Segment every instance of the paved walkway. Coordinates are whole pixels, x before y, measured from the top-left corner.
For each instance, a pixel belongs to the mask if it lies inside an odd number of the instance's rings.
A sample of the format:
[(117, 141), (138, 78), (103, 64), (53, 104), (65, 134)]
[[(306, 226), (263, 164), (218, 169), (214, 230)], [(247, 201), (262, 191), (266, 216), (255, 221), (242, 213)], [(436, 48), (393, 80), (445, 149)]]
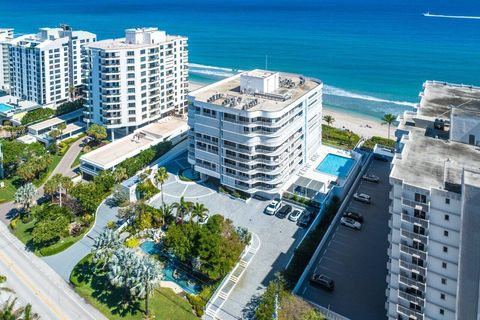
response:
[(99, 234), (101, 234), (109, 221), (116, 221), (117, 217), (118, 207), (112, 207), (107, 205), (104, 200), (97, 210), (95, 224), (87, 234), (79, 241), (65, 250), (57, 254), (41, 258), (49, 265), (68, 283), (71, 272), (77, 263), (88, 254), (90, 253), (95, 239)]
[(3, 275), (7, 276), (7, 286), (13, 289), (22, 304), (31, 303), (33, 307), (33, 311), (39, 314), (42, 319), (62, 320), (69, 319), (77, 319), (82, 320), (93, 319), (97, 320), (106, 319), (100, 312), (95, 309), (79, 296), (43, 261), (32, 253), (24, 251), (24, 244), (21, 242), (9, 232), (8, 228), (0, 223), (0, 269)]
[[(49, 176), (51, 177), (58, 173), (69, 177), (73, 177), (76, 175), (71, 168), (71, 166), (82, 148), (81, 145), (84, 139), (79, 139), (71, 145), (69, 149)], [(0, 204), (0, 220), (4, 223), (8, 225), (11, 219), (17, 215), (17, 210), (16, 206), (13, 201)], [(35, 199), (37, 201), (44, 196), (43, 185), (38, 188), (37, 195)]]

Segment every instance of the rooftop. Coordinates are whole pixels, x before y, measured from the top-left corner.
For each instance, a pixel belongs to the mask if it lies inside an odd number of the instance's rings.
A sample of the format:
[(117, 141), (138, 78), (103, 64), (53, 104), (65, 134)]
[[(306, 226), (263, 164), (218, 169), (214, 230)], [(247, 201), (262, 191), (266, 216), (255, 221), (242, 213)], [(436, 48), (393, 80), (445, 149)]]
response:
[(86, 154), (81, 157), (81, 162), (88, 162), (104, 170), (109, 169), (125, 160), (138, 154), (142, 151), (154, 145), (167, 140), (171, 137), (188, 130), (188, 126), (186, 120), (175, 117), (170, 117), (148, 125), (123, 138), (117, 140), (98, 149)]
[(0, 104), (5, 104), (12, 107), (12, 111), (16, 112), (22, 109), (28, 109), (33, 108), (38, 106), (38, 103), (26, 100), (23, 100), (17, 97), (9, 95), (2, 95), (4, 96), (0, 96)]
[(425, 136), (425, 129), (417, 128), (412, 128), (403, 150), (401, 159), (395, 159), (391, 177), (404, 181), (405, 183), (427, 189), (432, 188), (444, 189), (444, 182), (456, 184), (460, 184), (463, 168), (475, 171), (480, 171), (480, 149), (476, 146)]
[(427, 81), (424, 86), (422, 97), (417, 113), (411, 112), (405, 113), (401, 120), (399, 127), (404, 133), (408, 132), (408, 135), (404, 136), (405, 145), (401, 155), (395, 158), (391, 177), (402, 180), (406, 183), (427, 189), (432, 188), (444, 189), (458, 193), (464, 169), (476, 172), (480, 171), (480, 147), (449, 140), (449, 130), (442, 130), (434, 127), (438, 119), (442, 119), (447, 129), (449, 128), (451, 115), (480, 119), (480, 87), (451, 84), (443, 82)]
[[(279, 111), (286, 107), (309, 92), (322, 84), (322, 82), (318, 80), (306, 78), (300, 75), (273, 72), (258, 69), (242, 73), (217, 82), (194, 91), (190, 92), (189, 96), (197, 101), (210, 103), (218, 106), (240, 110), (257, 111)], [(273, 79), (277, 73), (279, 82), (273, 91), (262, 92), (246, 89), (241, 87), (242, 77), (253, 77), (261, 80), (269, 78)]]
[(456, 107), (454, 112), (461, 113), (473, 113), (480, 116), (480, 87), (452, 84), (444, 82), (426, 81), (424, 90), (418, 111), (418, 115), (423, 116), (443, 118), (450, 118), (450, 115), (452, 107)]

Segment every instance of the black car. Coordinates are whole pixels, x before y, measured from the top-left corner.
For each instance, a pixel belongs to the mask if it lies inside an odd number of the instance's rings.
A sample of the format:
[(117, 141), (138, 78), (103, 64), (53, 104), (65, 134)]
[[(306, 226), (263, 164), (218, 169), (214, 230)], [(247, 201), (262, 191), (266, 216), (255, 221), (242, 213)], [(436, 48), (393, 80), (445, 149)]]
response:
[(321, 274), (315, 274), (315, 273), (311, 276), (310, 281), (311, 283), (319, 286), (329, 291), (333, 291), (335, 284), (334, 286), (334, 281), (325, 275)]
[(281, 219), (283, 219), (287, 217), (288, 215), (292, 210), (292, 206), (290, 205), (284, 205), (276, 214), (277, 217)]
[(343, 214), (344, 217), (351, 218), (351, 219), (361, 223), (363, 223), (363, 217), (360, 213), (349, 211), (348, 211)]
[(314, 215), (307, 211), (305, 211), (299, 219), (297, 223), (297, 225), (304, 228), (308, 228), (312, 222)]

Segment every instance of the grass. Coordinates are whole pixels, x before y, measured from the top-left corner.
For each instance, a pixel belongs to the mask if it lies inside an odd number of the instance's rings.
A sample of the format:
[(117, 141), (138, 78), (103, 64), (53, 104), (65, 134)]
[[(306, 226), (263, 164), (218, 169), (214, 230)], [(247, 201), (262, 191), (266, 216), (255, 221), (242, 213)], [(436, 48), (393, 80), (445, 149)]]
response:
[(57, 155), (53, 155), (52, 157), (52, 161), (48, 167), (48, 168), (45, 174), (41, 175), (41, 177), (40, 178), (33, 181), (33, 184), (37, 187), (39, 187), (47, 181), (53, 171), (59, 163), (63, 157), (64, 156)]
[(49, 246), (45, 247), (35, 247), (32, 241), (32, 237), (31, 233), (33, 230), (36, 220), (33, 218), (29, 223), (23, 223), (21, 219), (17, 219), (15, 223), (15, 227), (13, 230), (13, 234), (38, 256), (47, 256), (55, 254), (63, 251), (81, 239), (84, 235), (89, 229), (85, 230), (85, 232), (80, 235), (75, 237), (69, 236), (62, 238), (57, 242)]
[(376, 136), (373, 136), (373, 137), (369, 139), (363, 144), (363, 148), (372, 150), (376, 144), (384, 145), (385, 146), (390, 148), (394, 148), (395, 146), (395, 140), (385, 138)]
[(360, 138), (357, 134), (344, 130), (343, 130), (326, 125), (322, 125), (322, 143), (328, 145), (343, 149), (351, 149), (359, 142)]
[[(139, 301), (131, 304), (126, 308), (122, 308), (123, 303), (122, 298), (123, 290), (118, 288), (112, 287), (109, 283), (106, 274), (98, 270), (95, 265), (91, 260), (91, 255), (88, 255), (78, 263), (70, 276), (70, 281), (75, 287), (76, 292), (101, 312), (109, 319), (114, 320), (140, 320), (144, 319), (144, 301)], [(176, 295), (171, 289), (165, 288), (160, 288), (150, 297), (150, 309), (153, 318), (165, 320), (173, 319), (198, 319), (192, 312), (192, 308), (188, 301)]]
[(0, 188), (0, 203), (7, 202), (13, 200), (16, 189), (14, 185), (13, 186), (13, 181), (19, 177), (14, 177), (7, 179), (3, 180), (4, 184), (4, 188)]
[(71, 166), (71, 168), (74, 168), (80, 165), (80, 157), (86, 153), (82, 149), (75, 159)]

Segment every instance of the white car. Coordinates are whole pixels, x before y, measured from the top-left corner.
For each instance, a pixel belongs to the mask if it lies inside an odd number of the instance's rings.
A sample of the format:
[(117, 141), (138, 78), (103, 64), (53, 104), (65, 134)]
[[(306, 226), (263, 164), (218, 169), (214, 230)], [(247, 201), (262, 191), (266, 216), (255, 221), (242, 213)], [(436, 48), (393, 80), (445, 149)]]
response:
[(358, 192), (353, 195), (353, 197), (354, 199), (360, 202), (367, 203), (368, 205), (371, 201), (371, 197), (368, 195), (364, 193), (358, 193)]
[(302, 214), (302, 211), (298, 209), (296, 209), (288, 216), (288, 220), (295, 222), (298, 221), (298, 220)]
[(341, 222), (342, 225), (349, 227), (353, 229), (360, 230), (361, 226), (362, 225), (358, 222), (350, 218), (346, 217), (342, 217), (340, 222)]
[(280, 208), (282, 204), (282, 202), (280, 199), (276, 198), (275, 197), (265, 209), (264, 212), (269, 215), (275, 215)]

